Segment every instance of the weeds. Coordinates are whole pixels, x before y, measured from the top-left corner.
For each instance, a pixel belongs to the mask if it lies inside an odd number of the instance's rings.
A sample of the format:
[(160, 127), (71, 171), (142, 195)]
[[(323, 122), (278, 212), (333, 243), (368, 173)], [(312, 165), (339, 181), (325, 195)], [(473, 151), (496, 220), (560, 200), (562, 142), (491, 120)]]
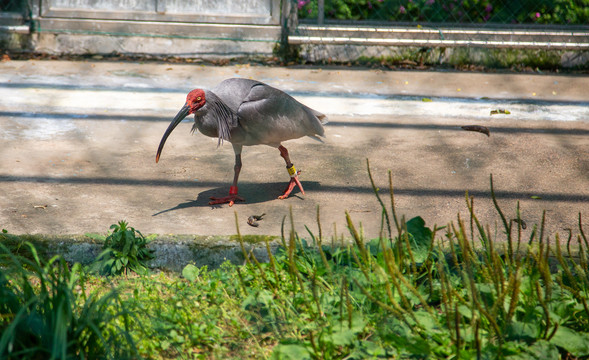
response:
[(138, 231), (128, 225), (127, 221), (120, 221), (119, 223), (111, 225), (112, 233), (107, 236), (104, 242), (103, 251), (97, 258), (95, 262), (91, 265), (90, 270), (104, 275), (117, 275), (124, 272), (126, 276), (129, 270), (133, 271), (139, 274), (146, 274), (147, 270), (146, 261), (153, 258), (153, 251), (147, 248), (148, 240)]
[(0, 359), (58, 359), (75, 358), (98, 359), (129, 359), (137, 356), (133, 340), (129, 332), (129, 324), (131, 316), (126, 310), (117, 292), (112, 290), (103, 295), (93, 293), (87, 294), (85, 286), (85, 276), (79, 264), (74, 265), (71, 270), (61, 256), (57, 256), (46, 262), (40, 260), (32, 244), (24, 244), (31, 252), (33, 261), (13, 255), (0, 243)]
[[(394, 210), (394, 198), (391, 186), (391, 211), (386, 207), (372, 182), (382, 210), (383, 237), (367, 241), (346, 213), (348, 226), (354, 245), (336, 249), (323, 245), (324, 240), (310, 233), (311, 245), (293, 232), (283, 239), (283, 248), (270, 257), (270, 264), (260, 264), (249, 254), (243, 253), (249, 260), (240, 271), (241, 286), (247, 294), (247, 310), (254, 313), (249, 321), (261, 331), (273, 330), (279, 343), (274, 349), (273, 358), (364, 358), (368, 357), (477, 358), (521, 358), (538, 357), (557, 358), (561, 355), (580, 357), (589, 355), (588, 308), (587, 240), (579, 218), (580, 233), (574, 242), (570, 234), (565, 254), (558, 236), (553, 246), (544, 235), (544, 224), (533, 230), (526, 245), (522, 238), (522, 223), (517, 210), (517, 221), (509, 221), (496, 202), (491, 178), (492, 198), (503, 225), (506, 238), (502, 243), (495, 241), (489, 229), (482, 226), (474, 212), (474, 200), (466, 196), (470, 219), (466, 222), (460, 218), (445, 228), (428, 229), (420, 217), (407, 221), (398, 219)], [(284, 281), (268, 281), (268, 274), (275, 274)], [(396, 237), (391, 234), (391, 217), (397, 229)]]
[[(307, 240), (296, 234), (292, 217), (283, 220), (280, 248), (273, 254), (266, 239), (269, 261), (263, 264), (246, 248), (238, 227), (237, 234), (246, 262), (239, 266), (228, 263), (215, 270), (187, 265), (181, 276), (161, 273), (127, 277), (110, 277), (117, 287), (116, 293), (108, 291), (103, 279), (85, 275), (77, 264), (70, 271), (59, 257), (42, 266), (39, 261), (17, 263), (13, 255), (4, 255), (0, 271), (0, 328), (2, 332), (0, 355), (11, 353), (14, 358), (28, 356), (27, 349), (43, 349), (45, 357), (60, 357), (64, 352), (91, 359), (95, 346), (99, 357), (135, 355), (147, 358), (193, 358), (197, 359), (244, 358), (301, 359), (432, 358), (567, 359), (589, 357), (589, 244), (579, 214), (579, 234), (568, 233), (566, 238), (546, 236), (544, 222), (525, 231), (518, 205), (514, 219), (503, 212), (495, 198), (492, 179), (490, 183), (492, 199), (503, 228), (496, 235), (476, 217), (474, 200), (467, 195), (468, 219), (459, 217), (446, 226), (429, 228), (420, 216), (407, 221), (395, 212), (392, 176), (389, 171), (390, 199), (383, 200), (372, 183), (382, 211), (381, 237), (366, 240), (361, 229), (345, 214), (352, 243), (346, 244), (340, 238), (324, 239), (317, 208), (318, 234), (308, 229)], [(48, 314), (49, 319), (61, 319), (61, 303), (69, 320), (44, 320), (39, 323), (49, 323), (54, 345), (37, 345), (24, 329), (38, 319), (27, 314)], [(119, 223), (111, 235), (112, 242), (125, 243), (140, 233)], [(52, 292), (59, 288), (66, 300), (55, 303)], [(44, 309), (32, 311), (31, 306)]]

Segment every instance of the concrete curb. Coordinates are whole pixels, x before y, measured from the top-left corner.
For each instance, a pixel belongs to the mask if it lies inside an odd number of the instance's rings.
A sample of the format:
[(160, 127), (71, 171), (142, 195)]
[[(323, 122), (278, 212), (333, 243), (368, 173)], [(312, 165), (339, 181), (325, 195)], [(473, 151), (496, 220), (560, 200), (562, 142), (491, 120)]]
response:
[[(181, 235), (149, 235), (148, 238), (156, 237), (147, 246), (154, 251), (155, 258), (148, 263), (150, 268), (171, 271), (180, 272), (188, 264), (193, 264), (199, 267), (206, 266), (210, 268), (217, 268), (227, 260), (235, 264), (244, 264), (244, 256), (237, 237)], [(29, 251), (24, 245), (25, 241), (33, 244), (42, 258), (48, 259), (56, 255), (62, 255), (67, 262), (88, 265), (102, 252), (102, 241), (96, 239), (102, 235), (93, 234), (81, 235), (22, 235), (0, 234), (0, 244), (6, 246), (15, 253), (27, 257)], [(264, 240), (268, 240), (271, 251), (275, 252), (280, 242), (277, 237), (263, 236), (243, 236), (245, 251), (253, 253), (259, 261), (268, 261), (269, 258)]]

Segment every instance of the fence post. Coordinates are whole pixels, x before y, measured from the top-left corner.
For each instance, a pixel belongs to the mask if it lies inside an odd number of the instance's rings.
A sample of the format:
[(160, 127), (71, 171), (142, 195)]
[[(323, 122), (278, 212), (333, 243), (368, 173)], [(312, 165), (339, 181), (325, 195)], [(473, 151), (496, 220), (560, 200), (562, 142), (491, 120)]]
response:
[(323, 26), (324, 24), (324, 0), (318, 0), (318, 24), (319, 26)]
[(291, 32), (297, 27), (298, 23), (298, 18), (296, 0), (282, 0), (281, 5), (280, 24), (281, 22), (281, 35), (278, 53), (277, 55), (280, 57), (283, 62), (287, 62), (293, 54), (288, 41), (288, 37)]

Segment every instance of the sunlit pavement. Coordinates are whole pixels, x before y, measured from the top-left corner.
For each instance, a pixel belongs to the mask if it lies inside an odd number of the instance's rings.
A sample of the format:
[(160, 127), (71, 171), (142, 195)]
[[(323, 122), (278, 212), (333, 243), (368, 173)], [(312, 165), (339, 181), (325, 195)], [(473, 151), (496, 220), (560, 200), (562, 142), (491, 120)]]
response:
[[(78, 234), (88, 232), (106, 232), (111, 224), (123, 219), (144, 233), (216, 235), (236, 234), (235, 213), (237, 211), (241, 233), (279, 235), (283, 218), (292, 210), (296, 230), (305, 238), (305, 225), (316, 234), (318, 205), (324, 235), (346, 234), (345, 210), (363, 227), (367, 237), (377, 236), (381, 226), (381, 212), (366, 171), (367, 158), (383, 201), (390, 206), (387, 171), (391, 169), (397, 212), (409, 218), (421, 215), (429, 226), (467, 217), (465, 191), (475, 198), (475, 211), (493, 230), (499, 219), (490, 200), (489, 179), (492, 173), (496, 195), (508, 218), (514, 218), (518, 201), (524, 221), (530, 225), (540, 221), (543, 209), (547, 211), (547, 229), (568, 234), (567, 228), (577, 229), (579, 212), (584, 214), (584, 226), (589, 227), (589, 77), (530, 74), (490, 74), (437, 72), (361, 70), (349, 68), (283, 68), (241, 65), (220, 67), (147, 63), (39, 61), (10, 61), (0, 64), (0, 226), (13, 233)], [(263, 146), (245, 148), (238, 192), (247, 200), (234, 206), (209, 207), (208, 197), (227, 195), (233, 175), (233, 149), (227, 144), (217, 149), (217, 140), (191, 133), (188, 119), (170, 136), (158, 165), (154, 153), (169, 122), (184, 103), (186, 93), (195, 87), (211, 88), (223, 79), (235, 76), (258, 79), (285, 91), (304, 103), (330, 116), (323, 144), (308, 138), (284, 142), (301, 174), (305, 195), (296, 192), (287, 200), (276, 199), (290, 179), (277, 150)], [(491, 136), (463, 130), (464, 124), (488, 127)], [(259, 227), (247, 226), (247, 217), (267, 213)]]

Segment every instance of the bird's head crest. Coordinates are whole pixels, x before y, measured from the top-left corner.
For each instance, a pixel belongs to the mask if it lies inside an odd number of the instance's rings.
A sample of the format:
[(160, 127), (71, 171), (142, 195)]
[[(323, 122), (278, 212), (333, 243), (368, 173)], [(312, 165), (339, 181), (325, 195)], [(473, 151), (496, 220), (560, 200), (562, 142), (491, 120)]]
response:
[(203, 106), (205, 105), (206, 101), (205, 96), (205, 92), (201, 89), (194, 89), (188, 93), (186, 100), (186, 105), (188, 105), (190, 109), (190, 113), (194, 113)]

